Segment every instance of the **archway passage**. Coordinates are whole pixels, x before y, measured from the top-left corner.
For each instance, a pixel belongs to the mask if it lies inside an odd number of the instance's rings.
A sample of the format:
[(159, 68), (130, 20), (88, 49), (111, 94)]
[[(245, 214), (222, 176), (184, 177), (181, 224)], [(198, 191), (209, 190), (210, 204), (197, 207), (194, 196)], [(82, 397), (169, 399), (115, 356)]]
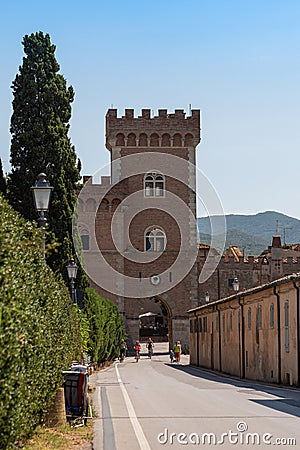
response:
[(139, 316), (139, 337), (140, 341), (147, 341), (149, 337), (153, 339), (154, 342), (164, 342), (166, 343), (171, 341), (170, 337), (170, 333), (172, 329), (170, 310), (166, 304), (158, 298), (154, 297), (156, 298), (150, 299), (144, 299), (143, 311)]

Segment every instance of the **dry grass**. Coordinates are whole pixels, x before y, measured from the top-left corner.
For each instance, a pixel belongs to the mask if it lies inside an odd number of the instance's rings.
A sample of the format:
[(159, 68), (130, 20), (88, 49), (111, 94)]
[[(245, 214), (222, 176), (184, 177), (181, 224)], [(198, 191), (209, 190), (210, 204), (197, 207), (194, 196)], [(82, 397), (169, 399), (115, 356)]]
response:
[(93, 420), (88, 420), (86, 426), (71, 428), (68, 424), (64, 427), (52, 428), (48, 428), (41, 426), (37, 428), (33, 437), (29, 440), (23, 448), (23, 450), (78, 450), (91, 448), (90, 444), (93, 438)]

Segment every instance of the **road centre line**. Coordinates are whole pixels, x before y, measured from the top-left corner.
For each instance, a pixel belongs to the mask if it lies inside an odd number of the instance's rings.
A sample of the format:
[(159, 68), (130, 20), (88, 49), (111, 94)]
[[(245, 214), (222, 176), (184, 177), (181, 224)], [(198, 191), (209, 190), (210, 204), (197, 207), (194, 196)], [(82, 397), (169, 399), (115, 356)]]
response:
[(118, 362), (115, 366), (116, 373), (117, 377), (124, 399), (127, 409), (129, 417), (137, 439), (140, 446), (141, 450), (151, 450), (151, 448), (145, 436), (141, 426), (137, 418), (136, 414), (129, 396), (120, 376), (118, 368)]

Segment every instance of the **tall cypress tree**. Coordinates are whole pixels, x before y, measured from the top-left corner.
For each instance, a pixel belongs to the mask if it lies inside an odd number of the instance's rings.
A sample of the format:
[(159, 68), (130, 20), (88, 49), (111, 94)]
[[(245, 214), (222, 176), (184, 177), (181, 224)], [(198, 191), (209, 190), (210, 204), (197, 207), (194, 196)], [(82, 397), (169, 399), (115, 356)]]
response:
[(60, 67), (55, 57), (56, 46), (51, 43), (50, 36), (40, 32), (25, 36), (22, 41), (25, 55), (22, 65), (12, 84), (13, 96), (13, 111), (10, 128), (12, 137), (11, 142), (11, 162), (12, 170), (8, 182), (8, 198), (13, 207), (27, 219), (33, 220), (37, 218), (32, 198), (31, 189), (35, 182), (38, 174), (42, 172), (46, 173), (48, 181), (54, 188), (48, 214), (48, 225), (50, 232), (58, 244), (57, 251), (49, 255), (46, 262), (55, 270), (60, 270), (66, 278), (65, 266), (74, 253), (72, 239), (72, 218), (73, 210), (76, 200), (76, 191), (80, 175), (80, 162), (77, 157), (68, 135), (71, 116), (71, 104), (74, 99), (74, 91), (72, 87), (67, 87), (65, 78), (59, 73)]

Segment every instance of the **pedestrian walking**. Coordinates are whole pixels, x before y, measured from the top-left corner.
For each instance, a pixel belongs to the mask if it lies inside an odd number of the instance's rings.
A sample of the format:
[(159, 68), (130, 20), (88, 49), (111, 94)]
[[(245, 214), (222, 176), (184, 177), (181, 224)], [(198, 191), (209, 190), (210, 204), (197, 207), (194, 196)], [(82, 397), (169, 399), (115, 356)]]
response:
[(170, 358), (171, 363), (175, 362), (174, 361), (174, 352), (171, 348), (170, 352), (170, 356), (169, 354)]
[(180, 341), (177, 341), (173, 348), (174, 352), (175, 360), (178, 364), (180, 361), (181, 348)]

